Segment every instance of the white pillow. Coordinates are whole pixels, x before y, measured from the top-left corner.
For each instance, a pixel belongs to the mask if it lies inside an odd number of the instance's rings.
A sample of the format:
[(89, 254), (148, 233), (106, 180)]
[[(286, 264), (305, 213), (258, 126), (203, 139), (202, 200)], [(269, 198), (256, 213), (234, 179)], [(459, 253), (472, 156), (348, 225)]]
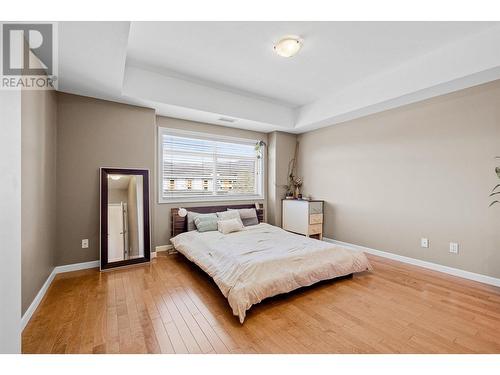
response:
[(218, 231), (224, 234), (226, 234), (242, 230), (244, 227), (240, 219), (234, 218), (233, 219), (223, 220), (218, 221), (217, 226), (218, 224)]
[[(236, 209), (239, 213), (240, 214), (240, 218), (244, 226), (250, 226), (259, 224), (257, 213), (255, 208), (251, 208), (247, 209)], [(226, 210), (231, 211), (235, 209), (233, 209), (229, 208)]]
[(243, 223), (241, 219), (240, 214), (238, 210), (229, 210), (231, 211), (227, 211), (217, 212), (217, 217), (218, 215), (219, 220), (223, 220), (236, 219), (243, 225)]

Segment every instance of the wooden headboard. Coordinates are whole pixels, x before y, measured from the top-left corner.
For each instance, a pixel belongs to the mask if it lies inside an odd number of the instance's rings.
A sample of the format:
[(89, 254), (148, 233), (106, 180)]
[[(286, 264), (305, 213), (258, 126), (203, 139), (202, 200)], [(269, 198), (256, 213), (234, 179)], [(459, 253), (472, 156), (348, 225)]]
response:
[[(221, 205), (215, 206), (193, 207), (185, 207), (189, 211), (201, 213), (214, 213), (218, 212), (225, 211), (229, 208), (233, 209), (252, 208), (256, 208), (255, 204), (240, 204), (236, 205)], [(171, 238), (179, 234), (187, 231), (187, 216), (183, 217), (179, 216), (178, 213), (179, 208), (171, 208)], [(264, 210), (261, 203), (256, 211), (259, 223), (264, 221)]]

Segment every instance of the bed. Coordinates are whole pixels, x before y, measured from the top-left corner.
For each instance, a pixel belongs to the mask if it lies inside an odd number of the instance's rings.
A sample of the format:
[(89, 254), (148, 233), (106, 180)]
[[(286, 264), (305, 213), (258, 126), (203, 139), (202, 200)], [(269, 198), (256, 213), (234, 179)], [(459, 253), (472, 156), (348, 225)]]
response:
[[(203, 232), (187, 231), (185, 220), (177, 214), (177, 209), (172, 209), (172, 232), (174, 236), (171, 241), (175, 249), (199, 267), (212, 278), (228, 301), (234, 315), (238, 316), (240, 323), (244, 322), (247, 309), (266, 298), (281, 294), (325, 280), (341, 277), (373, 269), (364, 253), (346, 248), (330, 243), (287, 232), (282, 229), (263, 222), (263, 209), (258, 210), (259, 224), (246, 227), (243, 230), (225, 235), (217, 231)], [(231, 208), (244, 208), (242, 204), (238, 206), (218, 206), (188, 209), (196, 212), (216, 212)]]

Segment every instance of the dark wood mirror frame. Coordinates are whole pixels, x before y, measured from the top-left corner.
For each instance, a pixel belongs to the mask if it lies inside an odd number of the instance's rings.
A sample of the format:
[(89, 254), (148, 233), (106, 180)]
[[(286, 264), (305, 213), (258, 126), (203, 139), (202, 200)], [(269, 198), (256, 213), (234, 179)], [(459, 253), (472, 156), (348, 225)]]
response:
[[(100, 168), (100, 262), (101, 270), (141, 263), (150, 261), (151, 248), (150, 241), (150, 222), (149, 189), (149, 170), (145, 169), (132, 169), (110, 168)], [(108, 243), (107, 239), (108, 225), (108, 174), (135, 175), (143, 175), (143, 217), (144, 239), (144, 257), (130, 259), (108, 263)]]

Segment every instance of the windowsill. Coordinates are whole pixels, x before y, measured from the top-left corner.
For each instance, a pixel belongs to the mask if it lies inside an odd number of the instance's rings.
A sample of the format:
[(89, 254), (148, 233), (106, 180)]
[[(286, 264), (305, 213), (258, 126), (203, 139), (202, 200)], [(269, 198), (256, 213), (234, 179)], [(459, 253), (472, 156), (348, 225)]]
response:
[(241, 197), (233, 196), (227, 197), (229, 196), (211, 196), (209, 197), (194, 197), (166, 199), (162, 198), (159, 199), (158, 204), (169, 204), (188, 203), (192, 203), (213, 202), (236, 201), (263, 201), (265, 200), (264, 196), (247, 196)]

